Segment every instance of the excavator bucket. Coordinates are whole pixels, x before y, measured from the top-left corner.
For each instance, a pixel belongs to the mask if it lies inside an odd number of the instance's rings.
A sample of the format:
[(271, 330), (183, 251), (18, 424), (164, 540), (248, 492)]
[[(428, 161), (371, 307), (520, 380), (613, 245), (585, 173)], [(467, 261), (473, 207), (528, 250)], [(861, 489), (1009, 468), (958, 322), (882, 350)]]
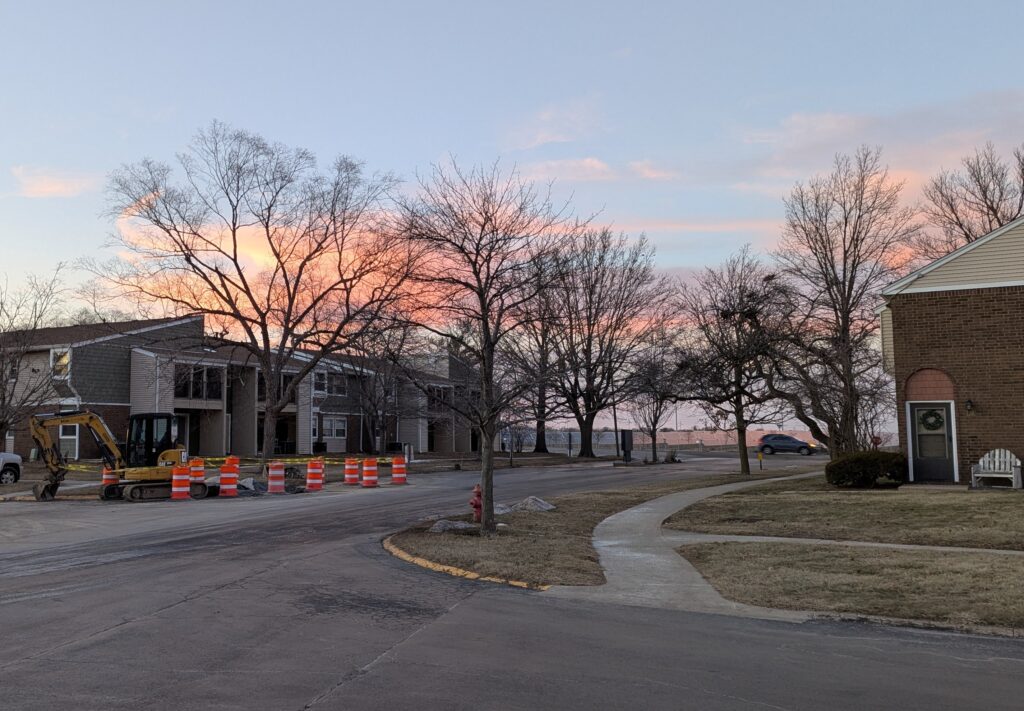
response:
[(34, 485), (32, 490), (35, 498), (38, 501), (53, 501), (60, 485), (59, 482), (53, 483), (46, 481), (44, 482), (39, 482)]

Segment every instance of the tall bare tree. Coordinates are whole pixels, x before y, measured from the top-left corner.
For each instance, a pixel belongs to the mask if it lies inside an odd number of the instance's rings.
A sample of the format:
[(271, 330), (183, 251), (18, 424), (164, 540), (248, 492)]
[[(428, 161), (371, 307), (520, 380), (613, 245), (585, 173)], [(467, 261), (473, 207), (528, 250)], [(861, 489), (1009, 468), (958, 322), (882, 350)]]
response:
[(581, 433), (580, 457), (595, 457), (592, 438), (596, 416), (623, 398), (630, 360), (642, 348), (670, 291), (667, 281), (655, 274), (653, 263), (654, 250), (643, 236), (631, 243), (625, 236), (616, 236), (608, 229), (586, 231), (575, 240), (570, 250), (561, 256), (557, 294), (558, 315), (552, 341), (557, 363), (553, 388), (575, 419)]
[[(400, 240), (378, 226), (382, 200), (394, 181), (387, 176), (366, 176), (361, 164), (347, 157), (337, 158), (326, 171), (319, 171), (311, 152), (268, 142), (260, 136), (215, 122), (198, 133), (186, 152), (177, 156), (182, 179), (176, 182), (171, 166), (148, 159), (119, 169), (111, 177), (108, 193), (119, 228), (114, 243), (126, 256), (109, 264), (86, 264), (121, 295), (143, 302), (161, 302), (176, 312), (204, 313), (212, 327), (252, 355), (266, 383), (263, 450), (264, 462), (274, 451), (278, 416), (292, 399), (299, 382), (327, 355), (348, 349), (372, 329), (379, 314), (398, 299), (411, 266), (411, 253)], [(294, 378), (283, 376), (288, 368), (295, 368)]]
[(48, 345), (38, 341), (38, 329), (59, 323), (62, 289), (62, 269), (58, 268), (49, 278), (29, 277), (24, 287), (19, 289), (11, 288), (8, 282), (0, 283), (0, 451), (4, 451), (8, 432), (17, 427), (44, 404), (57, 397), (53, 384), (53, 376), (48, 352), (41, 356), (34, 352), (37, 346)]
[(625, 388), (626, 394), (625, 406), (638, 428), (651, 438), (652, 461), (656, 463), (658, 458), (657, 443), (658, 431), (666, 424), (674, 406), (683, 396), (685, 384), (683, 377), (685, 372), (680, 366), (682, 348), (679, 325), (669, 314), (665, 314), (659, 323), (646, 334), (628, 366), (629, 374)]
[(769, 389), (765, 373), (770, 366), (774, 352), (787, 328), (791, 300), (782, 281), (753, 256), (747, 246), (717, 268), (708, 268), (682, 289), (681, 300), (689, 332), (689, 338), (680, 364), (685, 384), (683, 390), (686, 399), (695, 401), (713, 423), (736, 432), (742, 474), (750, 474), (747, 430), (750, 425), (775, 423), (784, 419), (783, 404)]
[(1015, 149), (1010, 157), (1005, 159), (997, 154), (991, 142), (962, 160), (960, 169), (942, 171), (925, 185), (923, 211), (934, 229), (921, 232), (914, 244), (920, 256), (929, 260), (935, 259), (971, 242), (1024, 214), (1024, 145)]
[[(534, 453), (548, 453), (547, 440), (547, 423), (564, 411), (564, 406), (556, 397), (552, 387), (555, 377), (556, 361), (553, 340), (557, 327), (559, 291), (555, 271), (559, 266), (556, 249), (550, 258), (536, 261), (534, 273), (531, 278), (537, 280), (540, 287), (532, 306), (533, 318), (525, 322), (520, 330), (505, 346), (511, 366), (520, 371), (521, 377), (534, 384), (532, 389), (523, 395), (522, 403), (534, 422)], [(517, 432), (521, 431), (522, 422), (516, 419)]]
[(567, 217), (564, 207), (555, 207), (548, 192), (541, 192), (514, 172), (504, 175), (497, 166), (464, 170), (453, 164), (435, 166), (430, 174), (420, 180), (418, 197), (400, 202), (401, 229), (415, 244), (423, 246), (427, 255), (414, 273), (413, 283), (420, 288), (416, 297), (407, 302), (410, 320), (422, 331), (442, 337), (459, 363), (464, 364), (462, 394), (453, 398), (450, 407), (481, 435), (482, 530), (494, 532), (493, 495), (494, 443), (503, 413), (533, 385), (505, 362), (504, 343), (535, 317), (532, 306), (545, 285), (535, 278), (538, 260), (547, 259), (557, 239), (576, 228)]
[(796, 186), (785, 203), (786, 221), (776, 257), (781, 273), (792, 287), (793, 312), (801, 316), (791, 321), (789, 348), (779, 350), (769, 386), (789, 403), (796, 417), (837, 456), (857, 449), (858, 425), (867, 398), (878, 392), (873, 379), (881, 356), (876, 345), (877, 320), (874, 314), (881, 288), (903, 274), (909, 259), (909, 246), (919, 233), (913, 209), (900, 205), (902, 183), (892, 180), (881, 160), (881, 150), (862, 147), (852, 156), (837, 155), (832, 172)]

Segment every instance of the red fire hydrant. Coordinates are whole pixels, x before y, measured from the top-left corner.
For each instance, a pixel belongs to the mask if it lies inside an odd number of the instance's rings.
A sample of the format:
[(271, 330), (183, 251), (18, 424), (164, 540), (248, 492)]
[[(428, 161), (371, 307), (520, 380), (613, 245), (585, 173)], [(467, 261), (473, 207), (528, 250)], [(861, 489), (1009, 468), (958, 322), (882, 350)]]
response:
[(480, 485), (478, 484), (474, 486), (472, 491), (473, 495), (469, 502), (470, 506), (474, 509), (473, 518), (474, 522), (479, 523), (481, 522), (482, 499), (482, 491)]

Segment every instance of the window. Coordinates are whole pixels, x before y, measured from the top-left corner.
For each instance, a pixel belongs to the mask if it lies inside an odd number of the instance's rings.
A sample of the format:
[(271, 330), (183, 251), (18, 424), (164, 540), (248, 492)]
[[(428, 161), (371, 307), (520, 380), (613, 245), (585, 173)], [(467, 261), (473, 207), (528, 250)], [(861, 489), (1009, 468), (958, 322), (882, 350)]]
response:
[(10, 381), (14, 381), (18, 379), (19, 365), (19, 359), (15, 357), (9, 364), (9, 369), (8, 378)]
[(175, 371), (174, 395), (178, 398), (217, 400), (222, 399), (223, 389), (223, 373), (221, 368), (176, 364)]
[(65, 349), (63, 350), (50, 350), (50, 356), (51, 370), (54, 378), (61, 379), (66, 379), (70, 376), (71, 358), (71, 354), (70, 350)]
[(222, 398), (222, 377), (223, 373), (220, 368), (207, 368), (205, 373), (206, 379), (206, 398), (210, 400), (218, 400)]
[[(267, 398), (267, 394), (266, 381), (261, 371), (257, 380), (257, 397), (259, 402), (265, 402)], [(286, 374), (281, 375), (281, 385), (278, 391), (278, 396), (280, 396), (288, 386), (295, 378), (294, 374)], [(296, 391), (293, 391), (291, 396), (287, 401), (293, 404), (296, 400)]]
[(346, 385), (345, 376), (340, 373), (331, 373), (327, 375), (327, 386), (329, 394), (334, 395), (345, 395), (346, 391)]
[(325, 393), (327, 390), (327, 373), (320, 371), (314, 372), (314, 391), (318, 393)]
[(346, 437), (347, 433), (347, 418), (343, 417), (338, 417), (334, 418), (324, 418), (323, 422), (324, 438), (335, 438), (342, 439)]
[(61, 425), (59, 432), (59, 448), (65, 458), (69, 460), (78, 460), (78, 424), (72, 424), (70, 425)]
[(191, 399), (204, 399), (205, 368), (198, 366), (192, 368), (191, 377)]
[(317, 440), (318, 436), (318, 415), (314, 413), (311, 422), (311, 436), (313, 440)]

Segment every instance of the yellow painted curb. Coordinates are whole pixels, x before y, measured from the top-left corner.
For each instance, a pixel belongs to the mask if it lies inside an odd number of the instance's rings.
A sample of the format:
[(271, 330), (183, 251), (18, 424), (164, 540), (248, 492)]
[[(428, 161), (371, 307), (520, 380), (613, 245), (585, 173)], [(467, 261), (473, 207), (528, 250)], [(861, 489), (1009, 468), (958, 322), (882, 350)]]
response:
[(483, 576), (475, 572), (434, 562), (408, 553), (394, 544), (390, 536), (383, 541), (383, 548), (394, 556), (412, 564), (437, 572), (472, 580), (502, 584), (520, 588), (537, 590), (541, 591), (548, 590), (550, 586), (543, 584), (532, 584), (526, 582), (490, 576)]

